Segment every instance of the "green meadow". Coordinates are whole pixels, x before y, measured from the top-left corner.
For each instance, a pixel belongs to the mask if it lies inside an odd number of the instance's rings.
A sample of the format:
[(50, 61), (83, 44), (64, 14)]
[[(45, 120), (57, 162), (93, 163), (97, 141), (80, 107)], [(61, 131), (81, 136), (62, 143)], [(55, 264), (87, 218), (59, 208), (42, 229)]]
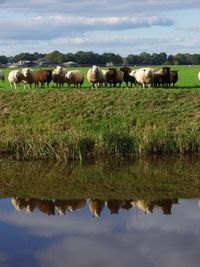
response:
[[(200, 66), (172, 66), (172, 69), (179, 69), (179, 80), (174, 88), (153, 88), (143, 89), (139, 87), (126, 88), (124, 84), (123, 88), (102, 88), (91, 90), (86, 80), (82, 89), (68, 88), (57, 89), (52, 82), (50, 89), (24, 89), (22, 84), (19, 90), (11, 90), (7, 80), (7, 75), (10, 69), (5, 69), (6, 79), (4, 83), (0, 81), (0, 153), (19, 159), (43, 159), (47, 158), (60, 160), (77, 159), (82, 159), (99, 155), (131, 155), (135, 157), (142, 157), (152, 154), (198, 154), (200, 150), (200, 82), (197, 78)], [(89, 68), (81, 68), (85, 74)]]

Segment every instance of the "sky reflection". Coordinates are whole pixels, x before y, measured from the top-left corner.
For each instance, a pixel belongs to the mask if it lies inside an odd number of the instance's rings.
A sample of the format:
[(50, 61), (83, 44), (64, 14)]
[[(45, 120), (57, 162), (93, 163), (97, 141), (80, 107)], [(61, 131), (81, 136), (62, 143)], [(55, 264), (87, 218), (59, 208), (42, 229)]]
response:
[(120, 210), (119, 214), (111, 215), (106, 209), (100, 218), (93, 218), (87, 206), (80, 212), (69, 212), (63, 216), (49, 216), (39, 211), (31, 213), (16, 211), (11, 205), (11, 200), (1, 200), (0, 225), (1, 238), (0, 245), (0, 260), (1, 266), (60, 266), (117, 266), (151, 266), (155, 267), (160, 266), (182, 267), (195, 266), (199, 266), (200, 230), (199, 232), (200, 211), (197, 200), (179, 200), (179, 204), (172, 207), (172, 215), (167, 216), (162, 214), (159, 209), (155, 209), (153, 214), (146, 214), (137, 207), (128, 211), (124, 210)]

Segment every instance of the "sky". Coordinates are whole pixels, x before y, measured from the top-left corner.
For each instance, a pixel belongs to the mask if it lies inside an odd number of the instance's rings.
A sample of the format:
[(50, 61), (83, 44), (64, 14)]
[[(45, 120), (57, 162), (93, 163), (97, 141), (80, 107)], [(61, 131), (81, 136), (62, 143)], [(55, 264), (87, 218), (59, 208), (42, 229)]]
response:
[(194, 0), (108, 0), (41, 0), (28, 1), (26, 0), (0, 0), (0, 55), (12, 56), (22, 52), (30, 52), (48, 53), (54, 50), (58, 50), (64, 53), (74, 53), (78, 51), (92, 51), (101, 54), (105, 52), (109, 52), (127, 56), (130, 54), (139, 54), (143, 52), (154, 53), (166, 52), (167, 54), (186, 53), (200, 53), (199, 45), (200, 41), (200, 0)]

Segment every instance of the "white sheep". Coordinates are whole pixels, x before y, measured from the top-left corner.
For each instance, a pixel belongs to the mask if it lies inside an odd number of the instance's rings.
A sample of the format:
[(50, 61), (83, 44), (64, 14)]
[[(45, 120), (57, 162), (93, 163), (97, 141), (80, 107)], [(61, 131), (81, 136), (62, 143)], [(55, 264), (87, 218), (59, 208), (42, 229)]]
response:
[(70, 86), (70, 84), (74, 84), (74, 86), (77, 85), (77, 88), (79, 84), (81, 88), (82, 83), (83, 85), (84, 79), (84, 74), (79, 70), (70, 70), (72, 71), (67, 71), (67, 73), (65, 75), (65, 80)]
[(62, 66), (57, 66), (53, 72), (52, 73), (52, 79), (55, 84), (56, 82), (56, 86), (60, 88), (60, 87), (64, 85), (65, 81), (65, 76), (67, 72), (66, 71)]
[(16, 70), (13, 70), (9, 72), (8, 76), (8, 80), (10, 84), (12, 90), (13, 88), (14, 86), (14, 89), (17, 89), (17, 85), (19, 85), (22, 81), (23, 77), (22, 70), (20, 69)]
[(29, 89), (30, 89), (32, 84), (34, 83), (36, 86), (37, 82), (35, 75), (35, 72), (37, 71), (32, 70), (29, 68), (24, 68), (23, 67), (22, 72), (23, 77), (22, 82), (26, 85), (24, 86), (25, 88), (27, 84)]
[(198, 74), (198, 78), (200, 81), (200, 71)]
[(147, 86), (151, 86), (152, 83), (153, 85), (154, 77), (154, 70), (151, 68), (142, 68), (135, 70), (131, 71), (130, 76), (134, 77), (137, 83), (143, 86), (144, 89)]
[(96, 88), (103, 82), (105, 78), (103, 72), (100, 67), (99, 67), (95, 65), (94, 65), (88, 70), (87, 75), (88, 82), (91, 84), (91, 89)]

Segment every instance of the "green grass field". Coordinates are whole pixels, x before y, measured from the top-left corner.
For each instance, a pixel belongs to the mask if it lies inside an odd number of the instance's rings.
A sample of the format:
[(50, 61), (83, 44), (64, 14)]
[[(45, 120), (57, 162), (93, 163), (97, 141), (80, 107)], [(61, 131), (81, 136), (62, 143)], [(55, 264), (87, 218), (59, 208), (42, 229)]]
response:
[[(104, 155), (113, 155), (130, 154), (136, 156), (141, 156), (158, 153), (171, 154), (200, 153), (200, 82), (197, 78), (200, 66), (173, 66), (173, 69), (179, 69), (179, 81), (174, 88), (149, 88), (144, 89), (140, 87), (126, 88), (100, 88), (92, 91), (86, 82), (83, 89), (68, 88), (56, 89), (52, 83), (51, 89), (23, 89), (23, 85), (19, 90), (11, 90), (6, 79), (0, 91), (0, 153), (13, 155), (17, 159), (40, 159), (49, 158), (62, 160), (75, 159), (81, 159), (99, 154)], [(88, 68), (82, 70), (87, 73)]]
[[(190, 66), (192, 67), (186, 66), (172, 66), (171, 68), (175, 70), (179, 70), (179, 80), (176, 85), (177, 88), (200, 88), (200, 82), (197, 77), (198, 73), (200, 70), (200, 66)], [(0, 81), (0, 88), (5, 89), (9, 89), (10, 87), (7, 77), (8, 77), (8, 73), (13, 69), (10, 68), (2, 68), (3, 72), (4, 71), (6, 78), (5, 82)], [(86, 77), (87, 72), (89, 68), (89, 67), (72, 67), (68, 68), (65, 68), (70, 70), (74, 69), (78, 69), (82, 71), (83, 71), (85, 78), (84, 85), (83, 83), (83, 88), (89, 88), (89, 84)], [(51, 88), (55, 88), (55, 84), (52, 82), (50, 85)], [(24, 88), (22, 84), (21, 84), (20, 88), (22, 89)], [(132, 69), (138, 68), (140, 67), (132, 67)], [(154, 66), (152, 67), (155, 68), (160, 68), (156, 66)], [(65, 84), (64, 88), (67, 88), (67, 85)], [(106, 69), (106, 67), (102, 68), (105, 69)], [(44, 68), (47, 69), (51, 69), (49, 68)], [(125, 86), (125, 84), (122, 85)]]

